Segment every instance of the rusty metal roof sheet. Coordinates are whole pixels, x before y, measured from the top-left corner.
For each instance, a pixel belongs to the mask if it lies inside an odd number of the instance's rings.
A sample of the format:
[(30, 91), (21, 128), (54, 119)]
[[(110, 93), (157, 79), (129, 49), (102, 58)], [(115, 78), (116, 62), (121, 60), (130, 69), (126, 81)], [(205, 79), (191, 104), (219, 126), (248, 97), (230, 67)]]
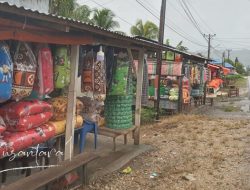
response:
[(22, 6), (17, 6), (13, 4), (11, 4), (7, 2), (0, 2), (0, 11), (29, 17), (58, 23), (58, 24), (62, 24), (66, 25), (83, 30), (90, 31), (100, 35), (116, 37), (116, 38), (124, 40), (133, 40), (134, 43), (138, 43), (138, 45), (144, 45), (149, 47), (151, 46), (155, 49), (160, 49), (173, 51), (187, 56), (204, 60), (208, 60), (206, 58), (186, 52), (180, 51), (173, 47), (165, 45), (159, 45), (157, 41), (149, 40), (145, 38), (132, 37), (130, 36), (124, 35), (114, 31), (108, 30), (98, 26), (94, 25), (91, 23), (84, 22), (70, 18), (62, 17), (64, 16), (59, 16), (54, 14), (46, 13), (39, 12), (38, 10), (34, 10), (26, 8)]

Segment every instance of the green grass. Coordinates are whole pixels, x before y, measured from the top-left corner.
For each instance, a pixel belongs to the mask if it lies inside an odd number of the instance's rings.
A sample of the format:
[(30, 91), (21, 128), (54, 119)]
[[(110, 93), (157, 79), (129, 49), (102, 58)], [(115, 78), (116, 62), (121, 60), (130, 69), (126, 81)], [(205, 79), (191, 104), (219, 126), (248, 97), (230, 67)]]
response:
[(243, 88), (247, 87), (247, 78), (238, 78), (240, 79), (236, 79), (235, 86), (240, 87), (238, 88), (243, 87)]
[(229, 106), (223, 106), (222, 109), (224, 112), (236, 112), (241, 110), (239, 109), (241, 108), (237, 107), (231, 105), (227, 105)]
[(229, 79), (230, 80), (243, 78), (243, 76), (238, 74), (234, 75), (227, 75), (226, 74), (225, 79)]
[[(155, 122), (155, 112), (154, 108), (147, 107), (143, 107), (145, 108), (142, 108), (141, 113), (141, 124), (143, 125), (147, 124), (151, 124)], [(133, 122), (135, 122), (135, 111), (133, 111)]]
[(155, 112), (154, 108), (142, 108), (141, 115), (141, 123), (144, 124), (149, 124), (154, 122), (155, 120)]

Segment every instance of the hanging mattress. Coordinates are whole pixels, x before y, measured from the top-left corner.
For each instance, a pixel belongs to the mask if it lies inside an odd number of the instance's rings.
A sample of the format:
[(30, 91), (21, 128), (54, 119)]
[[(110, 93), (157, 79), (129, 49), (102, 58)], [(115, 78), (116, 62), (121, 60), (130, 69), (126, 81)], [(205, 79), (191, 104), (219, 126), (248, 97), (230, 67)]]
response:
[(11, 97), (12, 85), (13, 63), (10, 56), (9, 50), (7, 45), (1, 42), (0, 45), (0, 90), (0, 103), (7, 101)]

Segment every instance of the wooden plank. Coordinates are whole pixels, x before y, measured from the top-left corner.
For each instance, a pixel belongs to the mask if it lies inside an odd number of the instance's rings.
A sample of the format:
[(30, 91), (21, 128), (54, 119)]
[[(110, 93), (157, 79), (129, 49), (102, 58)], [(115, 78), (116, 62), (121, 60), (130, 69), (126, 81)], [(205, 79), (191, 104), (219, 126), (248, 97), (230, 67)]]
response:
[(84, 165), (98, 158), (97, 154), (91, 153), (83, 153), (74, 157), (71, 161), (69, 160), (59, 163), (57, 167), (49, 168), (33, 174), (29, 176), (15, 182), (1, 189), (6, 190), (17, 190), (22, 189), (29, 190), (33, 190), (43, 186), (56, 179), (83, 165)]
[(135, 130), (136, 126), (133, 126), (133, 127), (126, 129), (113, 129), (105, 127), (101, 127), (98, 129), (98, 133), (101, 132), (103, 132), (104, 131), (113, 133), (118, 134), (126, 134), (134, 130)]
[(134, 133), (134, 143), (135, 145), (139, 145), (140, 143), (140, 133), (141, 115), (141, 103), (142, 89), (143, 77), (143, 73), (144, 55), (144, 49), (141, 49), (139, 52), (138, 70), (137, 79), (136, 96), (136, 100), (135, 117), (135, 126), (137, 127)]
[(1, 27), (0, 31), (1, 35), (0, 36), (0, 40), (17, 40), (31, 42), (45, 43), (62, 44), (68, 45), (70, 44), (74, 45), (83, 44), (91, 44), (95, 41), (94, 40), (90, 35), (86, 36), (79, 35), (67, 33), (57, 32), (50, 32), (35, 30), (28, 30), (14, 29), (8, 28), (10, 29), (3, 28)]
[(108, 137), (117, 137), (121, 135), (115, 133), (104, 131), (100, 131), (100, 133), (98, 129), (98, 135), (102, 135)]
[(65, 160), (70, 159), (70, 161), (73, 155), (74, 135), (75, 118), (76, 104), (76, 97), (77, 77), (78, 73), (79, 53), (79, 45), (73, 45), (75, 46), (71, 46), (71, 70), (70, 83), (68, 91), (68, 99), (66, 121), (65, 140), (65, 151), (64, 158)]

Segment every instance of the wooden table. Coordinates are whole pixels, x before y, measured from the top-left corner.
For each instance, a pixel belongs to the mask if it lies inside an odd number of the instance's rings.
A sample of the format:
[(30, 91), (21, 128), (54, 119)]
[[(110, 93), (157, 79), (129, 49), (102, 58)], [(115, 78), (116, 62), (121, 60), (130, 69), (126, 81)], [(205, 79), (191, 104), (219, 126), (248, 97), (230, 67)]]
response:
[(214, 98), (218, 97), (217, 96), (216, 94), (207, 94), (206, 99), (209, 99), (210, 101), (210, 105), (213, 106), (214, 102)]
[(136, 130), (136, 126), (134, 126), (128, 129), (112, 129), (105, 127), (99, 127), (98, 130), (98, 135), (104, 135), (102, 136), (112, 137), (113, 139), (113, 150), (116, 151), (116, 138), (119, 136), (123, 135), (124, 137), (124, 144), (127, 144), (127, 136), (131, 131), (132, 133), (133, 138), (134, 136), (134, 131)]

